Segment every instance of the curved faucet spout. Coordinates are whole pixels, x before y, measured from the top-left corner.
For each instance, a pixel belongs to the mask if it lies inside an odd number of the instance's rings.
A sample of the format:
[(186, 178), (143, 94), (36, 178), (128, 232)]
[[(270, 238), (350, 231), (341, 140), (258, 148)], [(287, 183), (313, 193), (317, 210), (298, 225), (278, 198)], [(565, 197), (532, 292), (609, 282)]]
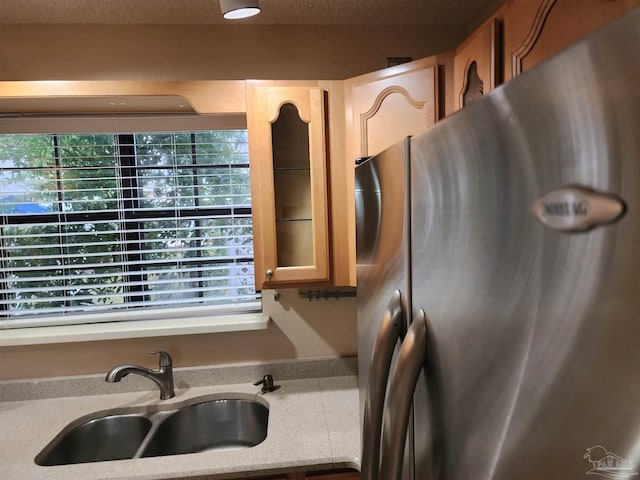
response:
[(139, 366), (135, 365), (120, 365), (113, 368), (107, 373), (106, 380), (108, 382), (119, 382), (123, 377), (132, 373), (147, 376), (153, 372), (153, 371), (144, 367)]
[(135, 365), (126, 364), (117, 366), (111, 369), (107, 374), (105, 380), (108, 382), (119, 382), (125, 376), (131, 374), (137, 374), (148, 378), (155, 382), (160, 389), (160, 398), (163, 400), (175, 397), (172, 369), (172, 360), (168, 352), (151, 352), (152, 354), (156, 353), (160, 355), (160, 362), (159, 370), (151, 370), (147, 368)]

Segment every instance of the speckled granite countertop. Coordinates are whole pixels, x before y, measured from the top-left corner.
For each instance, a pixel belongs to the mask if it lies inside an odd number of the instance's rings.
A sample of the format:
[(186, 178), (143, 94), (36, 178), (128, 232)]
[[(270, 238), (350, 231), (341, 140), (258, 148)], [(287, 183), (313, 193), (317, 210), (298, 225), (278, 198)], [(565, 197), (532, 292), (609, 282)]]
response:
[[(234, 394), (244, 397), (255, 395), (259, 390), (250, 382), (229, 383), (210, 386), (191, 386), (176, 389), (176, 397), (170, 400), (162, 401), (158, 399), (158, 390), (151, 384), (152, 389), (133, 392), (20, 400), (11, 398), (16, 388), (0, 390), (0, 422), (2, 433), (0, 440), (0, 477), (4, 480), (33, 480), (61, 479), (65, 480), (132, 479), (143, 480), (200, 477), (225, 479), (251, 477), (260, 472), (265, 475), (295, 470), (305, 470), (359, 467), (359, 420), (357, 375), (324, 376), (281, 380), (274, 374), (279, 390), (261, 396), (269, 405), (268, 436), (261, 444), (248, 449), (217, 451), (206, 451), (201, 453), (45, 467), (35, 464), (34, 458), (65, 426), (75, 419), (98, 411), (129, 407), (178, 404), (198, 396), (223, 397)], [(180, 371), (175, 371), (176, 386), (181, 387)], [(253, 379), (257, 372), (252, 370)]]

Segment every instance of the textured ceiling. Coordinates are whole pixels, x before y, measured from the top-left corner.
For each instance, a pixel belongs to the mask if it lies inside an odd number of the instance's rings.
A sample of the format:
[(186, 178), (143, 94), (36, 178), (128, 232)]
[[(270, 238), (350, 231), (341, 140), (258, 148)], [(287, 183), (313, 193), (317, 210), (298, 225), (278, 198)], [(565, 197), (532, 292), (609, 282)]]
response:
[(95, 24), (238, 24), (271, 25), (281, 24), (298, 25), (464, 25), (477, 23), (492, 13), (505, 0), (261, 0), (263, 12), (256, 17), (231, 22), (222, 19), (218, 0), (0, 0), (0, 23), (9, 24), (72, 23)]

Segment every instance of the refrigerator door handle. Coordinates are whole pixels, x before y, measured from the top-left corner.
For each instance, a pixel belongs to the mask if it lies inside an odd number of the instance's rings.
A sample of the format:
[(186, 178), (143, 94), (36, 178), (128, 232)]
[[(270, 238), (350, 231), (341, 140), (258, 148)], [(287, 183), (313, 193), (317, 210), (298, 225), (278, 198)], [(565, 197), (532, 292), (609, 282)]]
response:
[(408, 428), (413, 397), (419, 375), (424, 366), (427, 359), (428, 325), (428, 319), (425, 312), (421, 309), (411, 325), (401, 347), (384, 408), (380, 471), (379, 475), (381, 479), (401, 479), (405, 444)]
[(382, 419), (384, 403), (390, 368), (396, 344), (404, 332), (405, 314), (400, 291), (396, 290), (390, 300), (380, 325), (373, 350), (364, 409), (363, 424), (363, 445), (361, 467), (362, 480), (377, 480), (380, 455), (380, 442), (382, 426)]

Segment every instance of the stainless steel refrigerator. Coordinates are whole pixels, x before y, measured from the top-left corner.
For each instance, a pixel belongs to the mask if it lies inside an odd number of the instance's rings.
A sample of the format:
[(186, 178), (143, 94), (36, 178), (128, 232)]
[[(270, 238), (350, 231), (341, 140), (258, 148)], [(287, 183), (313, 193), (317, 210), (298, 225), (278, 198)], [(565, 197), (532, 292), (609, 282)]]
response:
[(636, 9), (553, 58), (504, 85), (420, 135), (406, 140), (356, 166), (359, 369), (363, 452), (363, 479), (398, 480), (555, 480), (611, 478), (640, 478), (640, 8)]

